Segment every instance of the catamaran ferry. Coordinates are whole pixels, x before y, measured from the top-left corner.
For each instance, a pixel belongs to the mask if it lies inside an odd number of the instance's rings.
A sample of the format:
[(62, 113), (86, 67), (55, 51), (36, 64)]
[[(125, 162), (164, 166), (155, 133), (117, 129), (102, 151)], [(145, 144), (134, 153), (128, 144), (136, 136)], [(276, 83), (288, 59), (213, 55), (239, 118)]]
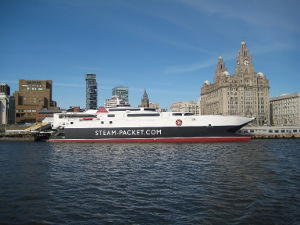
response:
[(101, 108), (97, 111), (89, 111), (82, 113), (62, 113), (54, 114), (54, 118), (52, 126), (52, 133), (47, 141), (50, 142), (221, 142), (244, 141), (248, 141), (252, 137), (235, 134), (238, 130), (255, 119), (251, 118), (236, 116), (208, 115), (199, 115), (197, 116), (192, 113), (176, 112), (159, 112), (151, 108), (138, 108), (120, 107), (118, 108)]

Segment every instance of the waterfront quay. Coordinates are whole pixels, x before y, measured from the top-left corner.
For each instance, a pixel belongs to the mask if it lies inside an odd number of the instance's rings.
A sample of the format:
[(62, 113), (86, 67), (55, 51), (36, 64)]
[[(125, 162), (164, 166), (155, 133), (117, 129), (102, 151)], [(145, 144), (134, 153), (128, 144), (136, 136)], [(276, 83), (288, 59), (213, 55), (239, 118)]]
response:
[(289, 139), (300, 138), (300, 127), (292, 126), (278, 126), (274, 127), (266, 126), (252, 127), (248, 126), (241, 129), (236, 133), (238, 133), (244, 135), (251, 135), (253, 139), (281, 139), (287, 138)]
[(1, 126), (0, 129), (0, 141), (13, 141), (11, 142), (18, 141), (24, 142), (33, 141), (40, 141), (43, 137), (44, 139), (44, 131), (48, 129), (50, 129), (50, 123), (37, 123), (33, 124), (14, 125), (6, 126)]

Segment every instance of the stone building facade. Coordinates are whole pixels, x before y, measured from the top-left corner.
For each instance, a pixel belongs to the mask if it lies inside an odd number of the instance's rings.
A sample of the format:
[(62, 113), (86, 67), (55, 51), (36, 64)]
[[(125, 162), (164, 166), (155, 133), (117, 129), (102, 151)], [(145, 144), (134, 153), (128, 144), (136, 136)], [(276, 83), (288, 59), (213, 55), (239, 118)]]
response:
[(121, 97), (117, 95), (113, 95), (110, 99), (106, 99), (104, 105), (105, 108), (109, 108), (122, 107), (130, 107), (130, 104), (126, 103)]
[(141, 105), (140, 103), (139, 107), (143, 107), (148, 108), (150, 107), (150, 103), (147, 92), (146, 91), (145, 89), (144, 91), (143, 98), (141, 100)]
[(278, 97), (272, 98), (270, 99), (271, 121), (271, 125), (278, 126), (300, 126), (300, 92), (298, 92), (294, 94), (285, 94), (281, 95)]
[(254, 66), (252, 63), (252, 57), (244, 41), (242, 41), (236, 60), (235, 75), (230, 75), (221, 56), (219, 57), (215, 71), (214, 82), (205, 81), (201, 89), (201, 114), (206, 115), (211, 115), (215, 114), (224, 115), (234, 115), (256, 117), (256, 121), (252, 122), (256, 125), (270, 124), (269, 87), (269, 81), (263, 73), (256, 73), (254, 70)]
[(199, 113), (199, 110), (197, 102), (191, 101), (176, 101), (178, 102), (173, 102), (171, 107), (170, 110), (172, 112), (190, 112), (195, 114), (196, 115), (200, 114)]

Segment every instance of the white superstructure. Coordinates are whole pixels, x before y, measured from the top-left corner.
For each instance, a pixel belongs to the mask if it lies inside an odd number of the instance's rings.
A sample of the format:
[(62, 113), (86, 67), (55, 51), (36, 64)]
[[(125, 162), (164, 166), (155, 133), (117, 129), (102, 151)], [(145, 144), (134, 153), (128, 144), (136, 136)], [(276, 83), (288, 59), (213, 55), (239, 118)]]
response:
[(142, 108), (124, 108), (113, 108), (103, 112), (91, 113), (61, 113), (55, 114), (52, 128), (55, 129), (59, 127), (70, 128), (79, 128), (114, 127), (166, 127), (183, 126), (196, 127), (200, 126), (203, 127), (226, 126), (237, 126), (248, 123), (255, 118), (249, 118), (236, 116), (206, 115), (196, 116), (192, 113), (176, 112), (157, 112), (152, 109)]

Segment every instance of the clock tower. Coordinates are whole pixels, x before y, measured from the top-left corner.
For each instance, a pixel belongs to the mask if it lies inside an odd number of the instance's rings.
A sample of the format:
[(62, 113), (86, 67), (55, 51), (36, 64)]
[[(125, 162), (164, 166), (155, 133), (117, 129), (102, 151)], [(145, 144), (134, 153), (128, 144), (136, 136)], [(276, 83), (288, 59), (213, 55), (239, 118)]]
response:
[(201, 90), (201, 114), (206, 115), (212, 114), (233, 115), (256, 117), (256, 120), (251, 124), (259, 125), (270, 124), (270, 120), (269, 115), (270, 115), (269, 98), (269, 81), (266, 77), (266, 75), (261, 72), (255, 72), (252, 62), (252, 57), (248, 49), (244, 40), (243, 40), (236, 59), (235, 73), (231, 76), (228, 72), (222, 57), (219, 57), (215, 73), (214, 82), (212, 83), (205, 81)]
[(242, 41), (238, 56), (236, 57), (236, 61), (235, 74), (247, 74), (254, 73), (254, 67), (252, 63), (252, 57), (250, 53), (249, 54), (249, 50), (246, 46), (246, 42)]

